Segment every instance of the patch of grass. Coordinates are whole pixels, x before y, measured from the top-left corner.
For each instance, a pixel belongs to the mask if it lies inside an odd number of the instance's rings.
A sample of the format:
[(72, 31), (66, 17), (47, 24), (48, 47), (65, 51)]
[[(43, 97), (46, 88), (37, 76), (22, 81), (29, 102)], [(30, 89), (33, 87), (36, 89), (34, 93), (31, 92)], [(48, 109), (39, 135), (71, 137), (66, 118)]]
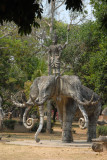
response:
[(97, 126), (97, 136), (103, 135), (101, 136), (107, 136), (107, 126)]

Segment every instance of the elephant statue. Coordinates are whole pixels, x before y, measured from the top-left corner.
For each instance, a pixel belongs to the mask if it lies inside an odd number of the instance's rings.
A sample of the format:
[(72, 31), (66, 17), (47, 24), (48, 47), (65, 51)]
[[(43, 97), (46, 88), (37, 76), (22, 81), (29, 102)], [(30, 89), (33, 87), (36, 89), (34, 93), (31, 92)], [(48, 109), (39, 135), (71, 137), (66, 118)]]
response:
[(107, 116), (107, 107), (103, 109), (102, 114), (102, 115)]
[(2, 129), (3, 125), (4, 113), (2, 107), (2, 99), (0, 95), (0, 131)]
[(92, 139), (96, 137), (96, 124), (101, 108), (101, 104), (99, 100), (100, 99), (98, 95), (88, 88), (82, 85), (78, 77), (73, 75), (71, 76), (63, 75), (65, 76), (56, 77), (53, 75), (49, 75), (51, 76), (44, 76), (36, 78), (31, 86), (29, 99), (25, 104), (21, 104), (14, 101), (12, 102), (16, 105), (22, 107), (27, 107), (23, 116), (23, 121), (24, 125), (28, 128), (32, 127), (32, 126), (34, 122), (32, 119), (32, 125), (27, 126), (26, 120), (26, 116), (32, 105), (36, 104), (39, 106), (40, 118), (40, 122), (39, 127), (35, 135), (36, 142), (37, 141), (39, 141), (37, 137), (43, 126), (43, 116), (44, 118), (43, 106), (46, 101), (50, 99), (53, 99), (56, 103), (62, 124), (62, 141), (65, 142), (69, 142), (73, 141), (73, 139), (71, 131), (73, 119), (76, 114), (82, 114), (85, 120), (85, 127), (88, 127), (88, 136), (87, 141), (91, 141)]

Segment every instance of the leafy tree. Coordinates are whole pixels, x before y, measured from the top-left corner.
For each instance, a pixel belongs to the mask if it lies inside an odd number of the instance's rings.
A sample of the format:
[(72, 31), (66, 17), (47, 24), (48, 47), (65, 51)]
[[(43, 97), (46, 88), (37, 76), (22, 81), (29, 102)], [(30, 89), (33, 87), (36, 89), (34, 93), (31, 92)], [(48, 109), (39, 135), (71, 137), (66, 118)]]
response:
[(100, 26), (100, 28), (103, 28), (106, 32), (107, 30), (107, 0), (90, 0), (90, 1), (94, 8), (93, 12), (95, 17), (96, 17), (96, 19), (98, 22)]
[[(37, 72), (41, 71), (42, 75), (45, 71), (46, 73), (46, 68), (47, 64), (46, 63), (40, 55), (40, 59), (39, 56), (37, 58), (37, 54), (40, 54), (41, 51), (38, 46), (39, 43), (38, 40), (36, 39), (32, 36), (24, 36), (22, 37), (18, 35), (17, 28), (14, 24), (10, 24), (8, 23), (3, 26), (0, 26), (0, 93), (2, 96), (4, 101), (3, 102), (3, 106), (6, 111), (12, 111), (13, 109), (13, 107), (10, 96), (12, 94), (24, 89), (24, 85), (26, 81), (35, 79), (37, 76), (36, 72)], [(14, 27), (14, 31), (13, 29)]]
[(100, 29), (99, 28), (99, 23), (97, 22), (92, 22), (90, 21), (86, 23), (79, 26), (72, 26), (72, 27), (69, 34), (69, 43), (67, 47), (63, 53), (62, 57), (64, 62), (68, 64), (68, 62), (71, 66), (73, 70), (74, 74), (78, 75), (82, 81), (85, 85), (92, 89), (99, 94), (102, 94), (103, 102), (104, 103), (106, 103), (107, 89), (106, 81), (107, 77), (106, 78), (107, 59), (107, 43), (106, 45), (107, 38), (104, 31)]
[[(41, 19), (41, 15), (43, 11), (42, 5), (41, 4), (41, 0), (26, 0), (28, 1), (24, 0), (6, 0), (4, 1), (0, 1), (0, 23), (3, 24), (3, 21), (9, 22), (13, 21), (18, 27), (19, 29), (19, 33), (23, 34), (23, 33), (27, 34), (31, 33), (31, 30), (32, 26), (37, 27), (39, 26), (38, 20), (36, 19)], [(77, 9), (78, 10), (82, 10), (82, 0), (67, 0), (65, 1), (66, 9), (69, 9), (73, 8), (73, 10)], [(49, 3), (52, 0), (48, 0)]]
[(31, 32), (31, 27), (34, 26), (38, 27), (40, 25), (37, 22), (37, 18), (41, 18), (41, 15), (43, 11), (41, 4), (39, 0), (29, 0), (31, 1), (27, 0), (28, 1), (24, 0), (10, 0), (12, 1), (7, 0), (5, 1), (0, 1), (0, 23), (3, 24), (3, 21), (9, 22), (14, 21), (15, 23), (19, 28), (19, 33), (23, 34), (22, 33), (24, 32), (26, 34)]

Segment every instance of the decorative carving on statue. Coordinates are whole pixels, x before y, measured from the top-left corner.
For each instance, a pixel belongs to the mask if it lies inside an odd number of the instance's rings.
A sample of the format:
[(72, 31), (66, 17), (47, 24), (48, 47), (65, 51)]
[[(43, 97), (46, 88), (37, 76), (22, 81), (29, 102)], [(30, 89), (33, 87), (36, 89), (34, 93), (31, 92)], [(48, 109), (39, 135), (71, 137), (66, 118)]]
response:
[[(29, 99), (26, 103), (22, 104), (14, 101), (13, 99), (13, 103), (17, 106), (22, 107), (27, 107), (23, 116), (23, 121), (24, 125), (28, 128), (32, 128), (34, 121), (31, 126), (28, 126), (26, 122), (26, 118), (27, 114), (32, 106), (36, 103), (39, 107), (40, 119), (40, 124), (38, 129), (35, 135), (35, 141), (39, 141), (37, 137), (43, 126), (44, 113), (43, 106), (46, 101), (52, 98), (55, 102), (59, 112), (62, 124), (63, 131), (62, 134), (62, 141), (65, 142), (69, 142), (73, 141), (73, 138), (71, 132), (72, 122), (74, 117), (77, 112), (82, 113), (83, 116), (85, 120), (85, 127), (89, 126), (88, 127), (88, 134), (87, 141), (91, 141), (94, 138), (96, 138), (96, 127), (98, 118), (101, 110), (101, 106), (100, 99), (98, 95), (88, 88), (82, 85), (78, 77), (76, 76), (66, 76), (68, 75), (58, 77), (58, 76), (51, 75), (49, 76), (43, 76), (36, 78), (31, 86), (30, 94)], [(60, 89), (59, 95), (57, 94)]]

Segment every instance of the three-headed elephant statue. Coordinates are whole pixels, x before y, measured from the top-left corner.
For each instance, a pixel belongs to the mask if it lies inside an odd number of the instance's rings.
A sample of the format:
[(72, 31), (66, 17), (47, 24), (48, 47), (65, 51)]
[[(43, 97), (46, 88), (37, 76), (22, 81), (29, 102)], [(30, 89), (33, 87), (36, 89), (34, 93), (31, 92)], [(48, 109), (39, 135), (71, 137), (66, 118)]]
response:
[(56, 77), (52, 75), (48, 76), (44, 76), (36, 78), (31, 86), (29, 100), (25, 103), (27, 104), (22, 104), (16, 103), (14, 100), (14, 104), (21, 107), (25, 107), (27, 106), (23, 117), (23, 121), (24, 125), (28, 128), (32, 127), (32, 126), (34, 122), (29, 127), (26, 122), (26, 116), (28, 112), (32, 105), (36, 104), (39, 106), (40, 118), (40, 122), (39, 127), (35, 135), (35, 138), (37, 142), (38, 140), (37, 136), (41, 130), (43, 126), (43, 116), (44, 118), (43, 106), (46, 101), (50, 99), (53, 99), (56, 103), (62, 124), (62, 141), (70, 143), (69, 142), (73, 141), (72, 133), (71, 131), (73, 119), (76, 115), (77, 114), (82, 114), (85, 120), (85, 127), (88, 127), (88, 132), (87, 141), (91, 141), (92, 139), (96, 137), (96, 128), (97, 122), (101, 109), (101, 104), (99, 100), (99, 96), (91, 90), (88, 88), (82, 85), (78, 77), (73, 75), (71, 76), (63, 75), (65, 76)]
[(3, 126), (4, 113), (2, 107), (2, 99), (0, 95), (0, 130), (2, 130)]

